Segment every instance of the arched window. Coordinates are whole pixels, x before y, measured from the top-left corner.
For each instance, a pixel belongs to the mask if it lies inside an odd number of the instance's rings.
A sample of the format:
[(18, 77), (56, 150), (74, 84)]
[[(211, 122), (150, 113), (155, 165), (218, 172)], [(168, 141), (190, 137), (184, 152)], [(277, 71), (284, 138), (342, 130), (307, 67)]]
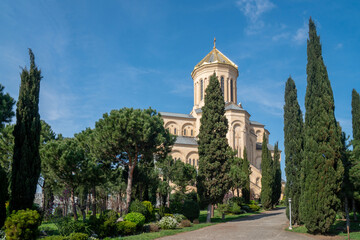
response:
[(223, 96), (224, 94), (224, 78), (225, 77), (221, 76), (221, 89)]
[(176, 128), (174, 128), (174, 135), (176, 135)]
[(184, 129), (183, 134), (185, 137), (186, 135), (186, 129)]
[(201, 80), (200, 83), (200, 92), (201, 90), (200, 97), (201, 95), (201, 100), (203, 100), (203, 80)]
[(195, 159), (193, 159), (193, 165), (195, 168)]
[(191, 130), (191, 136), (193, 136), (193, 130)]
[(230, 92), (231, 97), (231, 101), (233, 101), (233, 81), (231, 78), (230, 84), (230, 88), (231, 94)]
[(189, 163), (191, 166), (191, 159), (189, 159)]

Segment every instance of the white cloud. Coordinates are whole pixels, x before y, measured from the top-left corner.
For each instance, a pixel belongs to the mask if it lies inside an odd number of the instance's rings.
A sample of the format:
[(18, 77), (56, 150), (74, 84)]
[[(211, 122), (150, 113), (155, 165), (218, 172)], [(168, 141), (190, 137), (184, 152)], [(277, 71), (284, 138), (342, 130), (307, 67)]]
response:
[[(282, 92), (283, 88), (283, 82), (280, 83), (274, 83), (270, 85), (265, 86), (261, 89), (260, 85), (242, 85), (240, 89), (238, 89), (238, 96), (245, 101), (252, 102), (258, 104), (263, 109), (273, 115), (278, 116), (283, 116), (283, 105), (284, 105)], [(246, 106), (243, 107), (246, 109)]]
[(267, 0), (240, 0), (236, 2), (236, 3), (240, 10), (248, 20), (249, 21), (249, 25), (248, 26), (245, 30), (247, 34), (254, 34), (258, 32), (263, 28), (265, 24), (264, 23), (261, 19), (261, 17), (264, 13), (269, 11), (275, 7), (275, 6), (271, 1)]
[(296, 33), (293, 37), (293, 41), (298, 44), (302, 44), (306, 42), (307, 37), (308, 33), (308, 27), (306, 23), (304, 23), (303, 26), (298, 29), (297, 29)]
[(288, 38), (290, 34), (287, 32), (283, 32), (285, 33), (281, 33), (273, 36), (272, 39), (274, 41), (278, 41), (282, 39), (288, 39)]
[(336, 50), (341, 49), (343, 48), (343, 44), (342, 43), (338, 43), (335, 47)]

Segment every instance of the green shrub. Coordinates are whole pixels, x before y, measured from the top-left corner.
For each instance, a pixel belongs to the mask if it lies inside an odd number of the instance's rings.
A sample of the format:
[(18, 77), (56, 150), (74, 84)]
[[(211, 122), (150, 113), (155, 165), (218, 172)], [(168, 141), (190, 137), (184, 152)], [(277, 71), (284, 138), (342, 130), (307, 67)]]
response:
[(199, 218), (200, 213), (199, 204), (195, 201), (191, 200), (187, 200), (184, 202), (183, 209), (183, 213), (185, 217), (191, 221), (193, 221), (195, 219)]
[(183, 214), (173, 214), (173, 216), (177, 221), (179, 223), (183, 220), (187, 219), (186, 218)]
[(38, 227), (41, 225), (41, 217), (39, 213), (35, 210), (31, 210), (27, 209), (28, 210), (20, 210), (16, 212), (15, 211), (6, 219), (5, 224), (5, 232), (7, 240), (16, 240), (14, 239), (29, 240), (36, 239), (39, 233)]
[(132, 202), (129, 209), (130, 214), (131, 212), (140, 213), (145, 216), (145, 219), (149, 214), (149, 212), (146, 206), (142, 204), (143, 203), (138, 200), (136, 200)]
[(165, 213), (171, 213), (171, 212), (169, 208), (164, 206), (160, 206), (159, 211), (159, 215), (162, 217), (166, 216), (165, 215)]
[(179, 225), (181, 227), (191, 227), (191, 222), (188, 220), (182, 220)]
[(57, 227), (60, 234), (60, 235), (65, 236), (67, 236), (71, 234), (72, 233), (84, 233), (91, 234), (91, 226), (88, 224), (81, 221), (75, 221), (68, 217), (63, 217), (65, 218), (58, 219), (58, 220), (54, 222)]
[(83, 233), (71, 233), (69, 237), (69, 240), (88, 240), (89, 236), (87, 234)]
[(112, 210), (106, 210), (100, 214), (99, 218), (100, 222), (105, 222), (105, 221), (110, 219), (115, 221), (119, 218), (119, 214), (116, 211)]
[(164, 216), (165, 218), (165, 216), (170, 217), (168, 216), (173, 217), (173, 214), (169, 213), (165, 213)]
[(122, 234), (123, 235), (131, 235), (135, 233), (136, 231), (136, 223), (128, 221), (123, 221), (118, 223), (117, 224), (117, 229), (118, 233)]
[(166, 216), (165, 216), (158, 222), (158, 226), (159, 225), (161, 229), (175, 229), (178, 223), (174, 217)]
[(231, 212), (230, 209), (231, 211), (230, 206), (230, 204), (229, 204), (223, 203), (225, 204), (218, 204), (217, 206), (217, 210), (222, 214), (226, 214)]
[(241, 208), (246, 212), (252, 212), (251, 208), (247, 205), (242, 205)]
[(253, 203), (252, 203), (248, 205), (250, 209), (254, 212), (259, 211), (260, 210), (260, 206), (258, 206), (255, 202)]
[(230, 210), (232, 214), (233, 213), (234, 214), (238, 214), (242, 213), (241, 205), (240, 207), (237, 203), (233, 203)]
[(171, 201), (170, 204), (170, 211), (173, 213), (182, 213), (183, 205), (183, 203), (179, 201)]
[(145, 222), (145, 216), (143, 214), (135, 212), (132, 212), (125, 215), (124, 219), (125, 221), (129, 221), (135, 223), (138, 230), (140, 230), (143, 226)]
[(147, 222), (149, 222), (155, 219), (155, 211), (153, 206), (151, 202), (149, 201), (143, 201), (142, 204), (146, 207), (147, 211), (147, 215), (145, 215), (146, 221)]
[(48, 236), (42, 239), (45, 240), (69, 240), (69, 237), (63, 236), (56, 235), (52, 236)]

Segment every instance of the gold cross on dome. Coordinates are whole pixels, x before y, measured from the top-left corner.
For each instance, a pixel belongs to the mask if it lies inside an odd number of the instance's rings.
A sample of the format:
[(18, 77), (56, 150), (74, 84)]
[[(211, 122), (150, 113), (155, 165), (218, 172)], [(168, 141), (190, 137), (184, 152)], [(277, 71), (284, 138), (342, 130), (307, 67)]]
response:
[(212, 48), (216, 48), (216, 38), (214, 36), (214, 47)]

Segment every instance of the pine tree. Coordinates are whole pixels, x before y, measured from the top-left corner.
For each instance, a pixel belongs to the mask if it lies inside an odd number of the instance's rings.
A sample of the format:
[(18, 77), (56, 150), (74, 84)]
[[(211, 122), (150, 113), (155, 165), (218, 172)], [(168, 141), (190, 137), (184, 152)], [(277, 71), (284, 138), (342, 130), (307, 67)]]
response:
[(242, 197), (244, 198), (245, 202), (249, 203), (250, 201), (250, 176), (252, 172), (251, 169), (250, 164), (248, 160), (246, 148), (245, 147), (243, 154), (243, 161), (242, 168), (244, 173), (246, 177), (246, 180), (242, 188)]
[(342, 181), (342, 177), (344, 170), (341, 161), (341, 134), (333, 112), (335, 108), (333, 94), (325, 65), (324, 66), (321, 49), (320, 38), (317, 34), (315, 25), (310, 17), (309, 24), (309, 38), (307, 42), (307, 53), (308, 57), (307, 70), (307, 88), (305, 102), (306, 111), (305, 118), (304, 159), (303, 172), (305, 180), (301, 198), (301, 219), (310, 233), (323, 233), (328, 232), (336, 217), (336, 211), (340, 204), (338, 194), (341, 188)]
[(40, 134), (41, 128), (39, 110), (39, 94), (40, 88), (41, 72), (36, 66), (33, 52), (29, 48), (30, 62), (30, 70), (24, 69), (21, 74), (21, 82), (19, 94), (19, 98), (17, 103), (16, 118), (16, 123), (13, 134), (14, 134), (14, 153), (12, 165), (11, 184), (10, 210), (17, 210), (31, 208), (32, 206), (40, 173), (40, 158), (39, 154)]
[(234, 156), (234, 153), (229, 146), (226, 136), (228, 129), (228, 122), (225, 116), (225, 105), (219, 82), (215, 74), (210, 77), (210, 81), (208, 87), (206, 88), (205, 103), (204, 107), (202, 109), (201, 125), (199, 135), (199, 145), (198, 149), (199, 153), (199, 163), (197, 187), (198, 187), (198, 192), (203, 202), (208, 205), (207, 223), (211, 221), (210, 217), (211, 213), (211, 204), (216, 204), (222, 202), (224, 195), (230, 190), (230, 178), (228, 173), (231, 165), (229, 163)]
[(270, 151), (268, 150), (267, 143), (266, 135), (264, 134), (263, 138), (262, 147), (262, 154), (261, 169), (262, 173), (261, 184), (261, 202), (264, 208), (267, 209), (271, 209), (273, 204), (272, 203), (273, 188), (274, 182), (273, 164), (273, 160), (272, 160)]
[(301, 191), (301, 164), (303, 157), (304, 138), (303, 133), (303, 117), (297, 98), (297, 91), (295, 83), (291, 77), (289, 77), (286, 83), (285, 90), (284, 120), (284, 135), (285, 157), (285, 172), (287, 181), (285, 187), (285, 202), (287, 207), (286, 212), (289, 217), (289, 207), (288, 198), (292, 198), (292, 224), (300, 224), (299, 208)]
[(281, 177), (280, 158), (280, 152), (278, 148), (278, 141), (275, 145), (274, 149), (273, 166), (274, 181), (273, 188), (273, 194), (272, 205), (275, 206), (279, 201), (281, 194)]

